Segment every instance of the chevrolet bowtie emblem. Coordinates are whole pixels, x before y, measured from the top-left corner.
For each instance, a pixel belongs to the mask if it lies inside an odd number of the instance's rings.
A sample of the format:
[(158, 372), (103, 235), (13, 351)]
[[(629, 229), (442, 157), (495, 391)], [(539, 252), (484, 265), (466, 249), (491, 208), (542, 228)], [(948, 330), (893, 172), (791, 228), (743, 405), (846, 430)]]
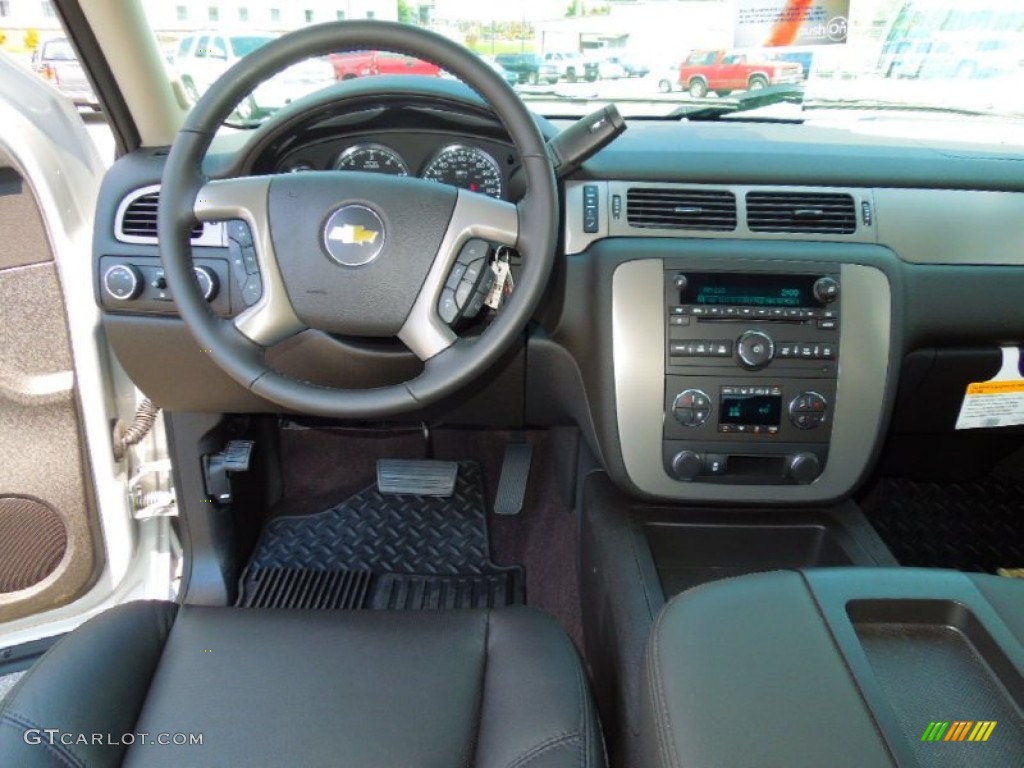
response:
[(333, 211), (324, 224), (321, 237), (324, 249), (333, 260), (346, 267), (359, 267), (370, 263), (380, 255), (384, 247), (387, 235), (384, 222), (378, 213), (366, 206), (357, 204), (346, 204)]
[(379, 236), (380, 232), (358, 225), (346, 224), (333, 227), (328, 234), (328, 240), (335, 241), (348, 245), (373, 245)]

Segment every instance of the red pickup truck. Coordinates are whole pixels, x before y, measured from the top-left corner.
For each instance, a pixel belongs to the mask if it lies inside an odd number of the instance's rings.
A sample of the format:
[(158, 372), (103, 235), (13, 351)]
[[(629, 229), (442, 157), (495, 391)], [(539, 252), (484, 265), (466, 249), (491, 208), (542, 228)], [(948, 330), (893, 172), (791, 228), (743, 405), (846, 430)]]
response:
[(433, 76), (440, 76), (440, 68), (436, 65), (402, 54), (380, 51), (356, 51), (343, 53), (332, 54), (328, 57), (335, 70), (337, 80), (345, 80), (355, 77), (382, 74), (407, 74)]
[(771, 85), (803, 82), (803, 69), (799, 63), (775, 60), (741, 53), (728, 53), (723, 50), (698, 50), (691, 53), (679, 67), (679, 85), (695, 98), (703, 98), (711, 90), (722, 96), (726, 95), (735, 90), (755, 90)]

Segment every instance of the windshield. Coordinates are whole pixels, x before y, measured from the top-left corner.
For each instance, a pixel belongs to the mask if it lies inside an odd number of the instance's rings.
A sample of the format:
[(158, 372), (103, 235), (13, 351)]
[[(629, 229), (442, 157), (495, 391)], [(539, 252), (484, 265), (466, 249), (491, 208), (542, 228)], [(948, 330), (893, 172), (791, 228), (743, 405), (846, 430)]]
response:
[[(814, 119), (826, 109), (849, 120), (863, 119), (857, 112), (898, 113), (899, 120), (918, 110), (930, 116), (1021, 118), (1024, 114), (1024, 6), (1020, 0), (566, 0), (509, 0), (500, 4), (466, 0), (310, 0), (294, 5), (275, 0), (245, 0), (228, 4), (145, 0), (152, 26), (186, 92), (196, 99), (231, 59), (216, 53), (230, 48), (235, 57), (245, 55), (278, 34), (316, 22), (367, 18), (402, 22), (432, 29), (488, 58), (509, 73), (507, 80), (536, 112), (550, 116), (576, 117), (612, 101), (629, 117), (713, 119)], [(339, 52), (306, 69), (302, 84), (276, 82), (257, 90), (244, 116), (256, 122), (308, 91), (339, 80), (393, 74), (443, 77), (447, 75), (428, 63), (373, 51)]]
[(249, 54), (273, 39), (271, 36), (231, 36), (229, 40), (232, 53), (235, 57), (242, 57)]

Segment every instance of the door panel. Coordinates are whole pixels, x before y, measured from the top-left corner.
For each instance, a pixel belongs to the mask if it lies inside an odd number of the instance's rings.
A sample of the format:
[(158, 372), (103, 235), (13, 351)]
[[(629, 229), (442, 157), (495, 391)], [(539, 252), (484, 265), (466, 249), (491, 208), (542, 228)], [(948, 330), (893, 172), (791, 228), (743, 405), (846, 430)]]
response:
[(97, 522), (86, 484), (72, 357), (61, 287), (40, 214), (29, 187), (13, 169), (0, 167), (0, 623), (66, 604), (89, 589), (102, 565)]

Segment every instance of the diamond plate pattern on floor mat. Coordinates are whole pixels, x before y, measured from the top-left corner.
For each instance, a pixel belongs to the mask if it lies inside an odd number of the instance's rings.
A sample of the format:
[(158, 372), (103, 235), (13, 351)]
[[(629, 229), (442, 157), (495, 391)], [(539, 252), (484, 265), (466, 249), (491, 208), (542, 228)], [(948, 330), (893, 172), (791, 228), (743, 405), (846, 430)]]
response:
[[(449, 498), (409, 495), (386, 495), (379, 493), (375, 484), (326, 511), (308, 516), (275, 518), (266, 526), (243, 578), (240, 605), (257, 605), (254, 590), (272, 569), (288, 573), (291, 581), (314, 578), (297, 574), (316, 571), (326, 584), (325, 571), (372, 572), (373, 580), (365, 607), (431, 608), (438, 600), (468, 607), (522, 601), (523, 574), (519, 567), (497, 567), (490, 562), (486, 523), (486, 506), (480, 469), (475, 462), (460, 462), (455, 494)], [(356, 608), (360, 605), (341, 604), (323, 607)], [(308, 602), (324, 601), (315, 596), (304, 598)]]
[(966, 571), (993, 572), (998, 568), (1024, 566), (1024, 484), (992, 479), (968, 483), (938, 483), (886, 478), (880, 481), (875, 502), (866, 510), (868, 518), (898, 561), (905, 566), (942, 567)]

